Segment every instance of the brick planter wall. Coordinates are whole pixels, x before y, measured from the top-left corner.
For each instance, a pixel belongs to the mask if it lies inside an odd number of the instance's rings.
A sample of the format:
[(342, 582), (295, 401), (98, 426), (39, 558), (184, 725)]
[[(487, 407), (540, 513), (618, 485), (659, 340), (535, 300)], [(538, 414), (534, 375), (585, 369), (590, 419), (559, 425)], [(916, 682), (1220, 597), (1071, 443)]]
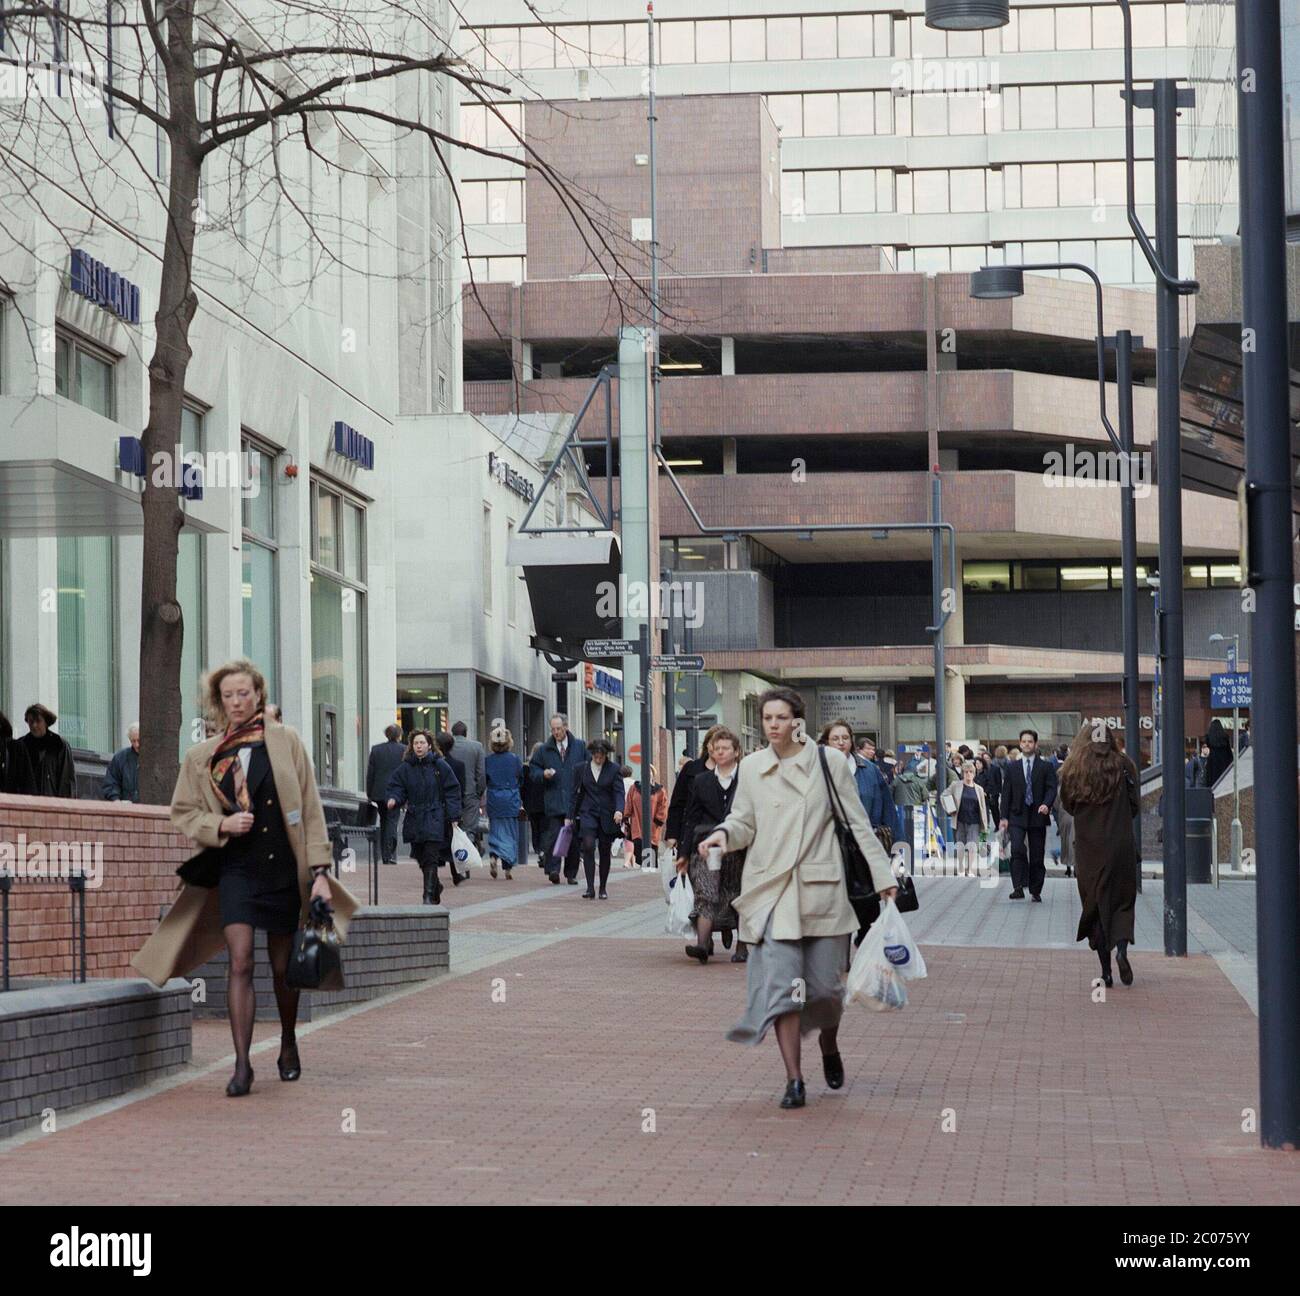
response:
[(41, 1122), (43, 1110), (52, 1107), (56, 1120), (76, 1107), (113, 1097), (183, 1068), (191, 1059), (191, 1011), (189, 983), (177, 978), (160, 990), (138, 978), (17, 989), (0, 996), (0, 1139)]
[[(86, 889), (87, 971), (89, 977), (136, 977), (128, 962), (155, 928), (164, 909), (175, 899), (178, 883), (174, 869), (196, 851), (188, 839), (171, 827), (167, 807), (110, 802), (10, 796), (0, 796), (0, 842), (17, 843), (23, 836), (28, 844), (85, 843), (102, 848), (102, 885)], [(71, 903), (67, 882), (15, 882), (10, 893), (10, 955), (12, 976), (62, 980), (72, 976)]]
[[(357, 1002), (373, 999), (401, 985), (435, 976), (449, 969), (449, 917), (445, 907), (421, 906), (382, 906), (365, 910), (352, 920), (343, 954), (345, 989), (331, 993), (304, 992), (299, 1002), (299, 1020), (308, 1021)], [(227, 988), (227, 956), (223, 953), (195, 971), (193, 979), (204, 981), (205, 1000), (192, 1005), (196, 1017), (225, 1017), (228, 1011)], [(266, 952), (265, 932), (256, 932), (254, 984), (259, 1019), (275, 1018), (277, 1012), (269, 962)]]

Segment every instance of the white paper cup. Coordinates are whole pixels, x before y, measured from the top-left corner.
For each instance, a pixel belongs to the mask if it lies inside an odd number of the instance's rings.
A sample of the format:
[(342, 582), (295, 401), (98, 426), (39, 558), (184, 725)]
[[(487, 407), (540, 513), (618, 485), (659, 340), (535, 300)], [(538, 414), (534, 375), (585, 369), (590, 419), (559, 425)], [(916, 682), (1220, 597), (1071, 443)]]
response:
[(721, 847), (717, 846), (709, 847), (707, 855), (707, 866), (709, 871), (720, 871), (722, 864), (722, 858), (723, 852)]

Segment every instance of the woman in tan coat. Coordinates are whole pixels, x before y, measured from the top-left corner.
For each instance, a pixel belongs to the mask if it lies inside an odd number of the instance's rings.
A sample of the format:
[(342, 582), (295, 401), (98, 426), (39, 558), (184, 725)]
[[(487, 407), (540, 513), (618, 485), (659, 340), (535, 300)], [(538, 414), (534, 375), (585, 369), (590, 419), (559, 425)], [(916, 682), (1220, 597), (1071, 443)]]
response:
[[(733, 902), (740, 919), (740, 937), (749, 947), (746, 1017), (727, 1034), (732, 1041), (758, 1044), (773, 1025), (788, 1078), (781, 1108), (803, 1107), (807, 1098), (801, 1067), (801, 1036), (817, 1028), (827, 1085), (836, 1090), (844, 1084), (844, 1069), (836, 1043), (842, 1008), (842, 977), (847, 966), (849, 937), (859, 925), (848, 898), (843, 865), (818, 748), (803, 731), (805, 708), (798, 692), (776, 687), (763, 693), (758, 701), (767, 747), (746, 757), (740, 764), (736, 794), (726, 820), (698, 845), (702, 856), (714, 845), (729, 851), (747, 849), (741, 893)], [(828, 771), (883, 901), (896, 893), (888, 859), (859, 801), (850, 763), (841, 759), (827, 760)]]
[(185, 886), (175, 904), (131, 963), (157, 985), (189, 972), (216, 954), (224, 943), (229, 953), (228, 1002), (237, 1066), (226, 1091), (232, 1098), (247, 1094), (254, 1078), (249, 1058), (255, 1014), (253, 972), (255, 928), (265, 929), (281, 1026), (281, 1050), (277, 1063), (281, 1080), (296, 1081), (301, 1073), (295, 1034), (299, 992), (286, 984), (285, 976), (294, 936), (313, 897), (332, 902), (341, 936), (357, 903), (337, 881), (331, 883), (332, 854), (311, 763), (297, 732), (267, 718), (265, 678), (251, 662), (240, 659), (216, 669), (207, 680), (208, 708), (225, 719), (219, 733), (185, 753), (171, 805), (172, 823), (199, 845), (219, 851), (219, 881), (215, 887)]

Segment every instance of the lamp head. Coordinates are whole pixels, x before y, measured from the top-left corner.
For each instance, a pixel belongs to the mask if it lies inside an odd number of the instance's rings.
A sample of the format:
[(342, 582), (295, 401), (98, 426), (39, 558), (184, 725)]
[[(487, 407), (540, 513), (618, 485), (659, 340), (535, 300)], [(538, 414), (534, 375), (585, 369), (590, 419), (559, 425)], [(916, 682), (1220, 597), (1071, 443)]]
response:
[(1018, 297), (1024, 293), (1024, 274), (1020, 268), (1011, 266), (986, 266), (970, 275), (970, 296), (975, 299), (984, 300), (994, 300)]
[(935, 29), (963, 31), (990, 29), (1005, 26), (1009, 20), (1009, 0), (925, 0), (925, 21), (927, 26)]

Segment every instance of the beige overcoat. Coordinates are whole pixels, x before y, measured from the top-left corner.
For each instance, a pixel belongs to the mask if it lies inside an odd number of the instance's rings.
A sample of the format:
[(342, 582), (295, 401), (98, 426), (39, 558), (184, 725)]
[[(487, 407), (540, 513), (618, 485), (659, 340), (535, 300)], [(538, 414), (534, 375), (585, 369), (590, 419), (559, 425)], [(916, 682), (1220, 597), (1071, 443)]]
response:
[[(301, 739), (294, 729), (268, 721), (264, 731), (265, 745), (289, 839), (294, 850), (305, 918), (312, 884), (311, 867), (334, 863), (314, 772)], [(130, 962), (139, 972), (160, 987), (173, 977), (185, 976), (225, 948), (217, 889), (182, 885), (179, 896), (152, 935)], [(222, 847), (229, 839), (220, 833), (220, 822), (226, 814), (209, 777), (209, 762), (220, 739), (219, 735), (194, 746), (184, 756), (171, 804), (171, 822), (201, 847)], [(360, 905), (335, 877), (330, 878), (335, 927), (345, 939), (349, 919)]]
[[(834, 832), (829, 797), (813, 740), (806, 740), (797, 754), (783, 763), (769, 747), (750, 754), (740, 762), (737, 789), (729, 815), (720, 827), (727, 832), (728, 850), (747, 849), (740, 896), (733, 902), (740, 919), (740, 939), (757, 944), (772, 914), (771, 937), (783, 940), (854, 933), (860, 924), (848, 900), (840, 848)], [(871, 869), (872, 879), (879, 890), (896, 885), (887, 855), (877, 838), (859, 798), (851, 764), (837, 750), (827, 749), (828, 765), (847, 819)]]
[[(949, 799), (955, 808), (949, 813), (955, 816), (960, 807), (965, 785), (963, 779), (957, 779), (950, 783), (944, 793), (944, 797)], [(978, 784), (974, 784), (981, 818), (981, 825), (984, 830), (990, 830), (993, 824), (984, 789)], [(943, 809), (948, 810), (946, 804)]]

